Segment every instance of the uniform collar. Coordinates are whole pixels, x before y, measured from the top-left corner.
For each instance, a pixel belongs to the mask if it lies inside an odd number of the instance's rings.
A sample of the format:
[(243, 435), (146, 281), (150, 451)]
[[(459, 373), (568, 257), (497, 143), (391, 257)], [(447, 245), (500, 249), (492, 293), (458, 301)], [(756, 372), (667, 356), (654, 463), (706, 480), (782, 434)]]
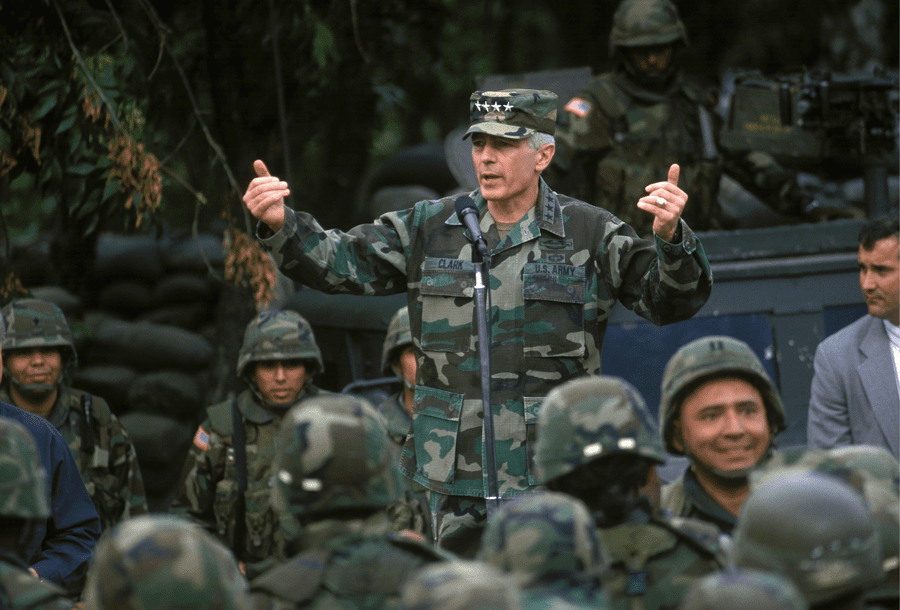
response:
[[(252, 391), (249, 390), (242, 393), (238, 399), (238, 407), (244, 417), (255, 424), (265, 424), (275, 419), (279, 416), (262, 406)], [(283, 411), (284, 414), (292, 407), (298, 403), (318, 393), (318, 389), (308, 380), (292, 405)]]
[(70, 410), (69, 389), (64, 383), (58, 383), (57, 398), (55, 403), (47, 416), (48, 421), (58, 429), (62, 427), (67, 420)]
[[(547, 184), (544, 180), (540, 177), (538, 199), (535, 207), (525, 214), (527, 218), (533, 210), (533, 219), (527, 228), (533, 237), (538, 237), (544, 230), (560, 237), (565, 237), (562, 211), (558, 196)], [(487, 205), (478, 188), (467, 195), (474, 201), (480, 219), (484, 215)], [(449, 226), (462, 226), (457, 214), (452, 213), (444, 223)]]

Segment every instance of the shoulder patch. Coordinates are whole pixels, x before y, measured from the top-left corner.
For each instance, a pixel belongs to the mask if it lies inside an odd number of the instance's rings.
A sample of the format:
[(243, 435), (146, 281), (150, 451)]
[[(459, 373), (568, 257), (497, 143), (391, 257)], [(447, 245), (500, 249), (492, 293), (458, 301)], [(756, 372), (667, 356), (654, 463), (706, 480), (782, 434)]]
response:
[(591, 103), (583, 98), (579, 97), (574, 97), (565, 105), (564, 109), (569, 112), (581, 118), (585, 118), (594, 109)]
[(200, 425), (194, 437), (193, 442), (196, 447), (203, 451), (207, 451), (209, 447), (210, 438), (208, 433)]

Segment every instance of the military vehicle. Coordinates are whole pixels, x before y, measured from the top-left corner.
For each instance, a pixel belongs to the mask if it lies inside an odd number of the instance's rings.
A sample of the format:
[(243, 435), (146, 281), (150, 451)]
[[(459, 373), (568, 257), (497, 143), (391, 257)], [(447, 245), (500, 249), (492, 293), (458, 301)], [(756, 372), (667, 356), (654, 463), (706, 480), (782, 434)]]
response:
[[(866, 313), (858, 282), (857, 235), (866, 218), (897, 208), (897, 74), (883, 73), (841, 78), (826, 74), (799, 74), (775, 79), (747, 73), (733, 75), (723, 86), (721, 146), (735, 150), (760, 149), (771, 153), (785, 166), (798, 169), (812, 191), (812, 206), (823, 210), (814, 223), (781, 218), (735, 183), (722, 183), (722, 210), (733, 218), (738, 229), (698, 233), (714, 271), (714, 288), (710, 300), (692, 320), (658, 328), (619, 305), (611, 314), (603, 351), (603, 373), (623, 377), (639, 389), (654, 412), (659, 404), (661, 375), (670, 356), (684, 343), (708, 334), (727, 334), (749, 343), (760, 357), (784, 398), (788, 427), (778, 438), (780, 446), (805, 445), (807, 411), (817, 343)], [(382, 341), (391, 315), (407, 302), (405, 294), (388, 297), (329, 296), (301, 287), (285, 305), (297, 309), (312, 323), (325, 360), (326, 377), (319, 381), (323, 388), (364, 393), (377, 402), (397, 380), (380, 378), (379, 367)], [(387, 163), (379, 186), (391, 189), (398, 209), (412, 205), (417, 194), (431, 190), (446, 196), (447, 173), (452, 174), (461, 193), (477, 186), (468, 147), (461, 139), (463, 126), (446, 137), (443, 151), (420, 146), (417, 168), (428, 170), (397, 179), (397, 168), (409, 162)], [(478, 89), (499, 89), (519, 86), (557, 91), (562, 106), (592, 77), (589, 67), (483, 78), (476, 81)], [(357, 212), (360, 223), (378, 216), (372, 205)], [(368, 200), (378, 199), (370, 189)], [(377, 177), (367, 184), (379, 184)]]

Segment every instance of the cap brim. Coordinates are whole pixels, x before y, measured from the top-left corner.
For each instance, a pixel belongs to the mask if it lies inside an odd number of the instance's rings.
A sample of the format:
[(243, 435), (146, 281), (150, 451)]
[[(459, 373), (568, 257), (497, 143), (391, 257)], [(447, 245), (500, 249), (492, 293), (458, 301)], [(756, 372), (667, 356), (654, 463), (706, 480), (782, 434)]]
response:
[(463, 136), (464, 140), (474, 133), (482, 133), (512, 139), (524, 139), (530, 137), (536, 130), (532, 128), (518, 126), (501, 123), (493, 121), (484, 121), (470, 126)]

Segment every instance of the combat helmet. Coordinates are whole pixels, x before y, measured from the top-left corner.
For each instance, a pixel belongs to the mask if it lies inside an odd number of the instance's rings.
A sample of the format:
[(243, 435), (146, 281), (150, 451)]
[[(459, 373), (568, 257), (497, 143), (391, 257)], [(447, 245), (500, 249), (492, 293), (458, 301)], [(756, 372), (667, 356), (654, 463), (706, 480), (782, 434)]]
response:
[(538, 436), (535, 457), (538, 481), (544, 483), (556, 479), (597, 458), (616, 454), (629, 453), (643, 456), (660, 463), (665, 461), (666, 457), (655, 421), (638, 391), (625, 380), (609, 376), (593, 376), (573, 379), (553, 389), (542, 403), (538, 419)]
[(59, 347), (63, 356), (65, 365), (74, 365), (78, 361), (72, 333), (65, 316), (60, 308), (52, 302), (39, 299), (29, 298), (15, 300), (9, 303), (0, 310), (7, 330), (0, 345), (5, 353), (11, 350), (41, 347)]
[(861, 593), (878, 582), (882, 575), (879, 541), (870, 513), (861, 496), (849, 486), (833, 477), (819, 472), (788, 472), (753, 489), (742, 505), (736, 524), (732, 554), (734, 566), (742, 568), (753, 568), (780, 573), (791, 579), (811, 606)]
[(410, 576), (404, 584), (401, 593), (400, 607), (404, 610), (524, 610), (519, 590), (506, 578), (492, 566), (483, 562), (467, 560), (455, 560), (427, 565)]
[(748, 379), (760, 393), (763, 399), (772, 438), (786, 428), (784, 405), (778, 392), (761, 362), (748, 344), (729, 336), (706, 336), (682, 346), (667, 363), (663, 376), (659, 412), (661, 431), (666, 450), (673, 454), (683, 454), (673, 445), (674, 423), (679, 414), (681, 401), (688, 392), (709, 378), (733, 375)]
[(238, 377), (249, 375), (248, 364), (254, 362), (272, 360), (301, 359), (315, 364), (308, 374), (321, 373), (324, 367), (320, 350), (317, 344), (311, 327), (307, 320), (293, 310), (277, 310), (260, 312), (246, 327), (237, 363), (237, 373)]
[(0, 516), (34, 520), (47, 519), (51, 514), (49, 505), (47, 476), (40, 460), (38, 449), (32, 436), (24, 426), (18, 422), (7, 418), (0, 417)]
[(230, 551), (210, 534), (195, 524), (174, 516), (158, 515), (144, 515), (123, 522), (103, 537), (97, 547), (88, 573), (85, 594), (86, 607), (98, 610), (179, 610), (189, 607), (196, 610), (237, 610), (243, 607), (240, 597), (247, 588), (247, 583)]
[(383, 508), (401, 499), (405, 487), (398, 468), (396, 449), (388, 433), (383, 417), (368, 403), (352, 395), (328, 394), (312, 397), (288, 411), (280, 426), (276, 456), (273, 463), (274, 483), (272, 501), (274, 508), (282, 517), (282, 526), (288, 539), (294, 539), (299, 532), (298, 526), (302, 523), (338, 513)]
[(680, 41), (686, 45), (688, 44), (687, 32), (675, 6), (670, 0), (622, 0), (614, 14), (612, 27), (609, 39), (609, 56), (615, 55), (617, 47), (628, 47), (658, 45)]
[(725, 608), (732, 610), (808, 610), (808, 605), (801, 593), (791, 581), (778, 574), (750, 569), (720, 571), (709, 574), (692, 583), (682, 600), (678, 610), (718, 610)]
[(412, 336), (409, 319), (409, 314), (408, 307), (404, 306), (394, 314), (389, 324), (382, 351), (381, 368), (382, 373), (388, 376), (398, 374), (392, 368), (392, 361), (396, 356), (396, 351), (409, 345), (413, 344)]

